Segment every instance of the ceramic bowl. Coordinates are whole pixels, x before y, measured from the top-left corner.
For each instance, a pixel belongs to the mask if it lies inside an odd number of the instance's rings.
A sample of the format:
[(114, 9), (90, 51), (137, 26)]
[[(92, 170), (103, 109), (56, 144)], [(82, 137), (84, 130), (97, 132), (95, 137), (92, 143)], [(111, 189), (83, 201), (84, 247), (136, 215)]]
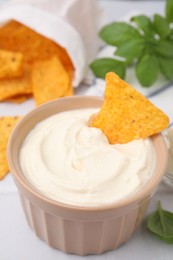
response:
[(9, 141), (8, 148), (8, 158), (10, 169), (18, 190), (24, 212), (28, 223), (38, 237), (43, 240), (52, 247), (59, 249), (67, 253), (72, 253), (80, 255), (93, 254), (100, 254), (105, 251), (111, 250), (116, 248), (128, 240), (132, 235), (143, 219), (149, 202), (161, 181), (164, 174), (167, 162), (167, 149), (163, 138), (161, 134), (154, 135), (151, 139), (155, 148), (157, 163), (151, 179), (140, 189), (130, 196), (110, 206), (77, 206), (65, 204), (48, 198), (43, 195), (34, 187), (30, 184), (24, 176), (21, 169), (19, 159), (19, 154), (21, 146), (26, 136), (37, 123), (46, 118), (54, 114), (64, 111), (83, 108), (99, 108), (103, 101), (100, 97), (84, 97), (76, 96), (55, 100), (38, 107), (25, 116), (17, 125), (14, 130)]

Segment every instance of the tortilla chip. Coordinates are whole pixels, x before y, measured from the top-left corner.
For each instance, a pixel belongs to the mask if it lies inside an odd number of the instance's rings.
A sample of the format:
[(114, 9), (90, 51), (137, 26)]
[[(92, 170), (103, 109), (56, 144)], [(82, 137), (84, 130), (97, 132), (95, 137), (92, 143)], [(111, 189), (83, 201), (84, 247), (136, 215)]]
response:
[(39, 48), (38, 47), (37, 52), (38, 54), (37, 59), (48, 59), (51, 57), (56, 56), (61, 62), (66, 70), (68, 70), (72, 72), (74, 71), (74, 68), (70, 58), (66, 50), (62, 47), (56, 43), (42, 36), (41, 35), (41, 40)]
[(0, 29), (0, 48), (13, 51), (13, 50), (9, 48), (9, 44), (13, 49), (15, 47), (16, 49), (16, 46), (13, 46), (13, 41), (12, 43), (13, 35), (21, 26), (21, 24), (13, 20), (11, 21), (10, 21), (4, 24)]
[(20, 53), (16, 52), (12, 52), (1, 50), (0, 51), (0, 79), (7, 78), (17, 77), (22, 76), (23, 71), (22, 64), (23, 66), (22, 60), (23, 62), (23, 55)]
[(32, 94), (32, 89), (31, 85), (30, 74), (27, 72), (26, 71), (22, 77), (7, 79), (1, 79), (0, 82), (0, 101), (4, 101), (4, 100), (8, 99), (17, 95), (26, 94)]
[(19, 104), (23, 102), (32, 97), (32, 95), (30, 94), (26, 94), (24, 95), (17, 95), (9, 98), (5, 100), (5, 101), (14, 103)]
[(47, 60), (41, 61), (39, 61), (34, 64), (31, 76), (32, 85), (34, 98), (37, 105), (39, 105), (45, 102), (64, 96), (70, 85), (70, 80), (68, 74), (64, 68), (60, 61), (57, 57), (54, 57)]
[(0, 37), (3, 36), (7, 36), (11, 35), (18, 29), (23, 25), (18, 22), (14, 20), (11, 20), (9, 21), (3, 25), (0, 29)]
[(40, 52), (39, 50), (42, 38), (36, 33), (27, 27), (23, 25), (17, 30), (14, 32), (12, 41), (15, 43), (15, 46), (10, 46), (9, 44), (9, 48), (14, 48), (19, 51), (22, 52), (25, 57), (25, 61), (32, 63), (33, 60), (38, 59), (39, 53)]
[(142, 138), (146, 138), (159, 132), (168, 127), (169, 121), (168, 117), (165, 114), (131, 86), (124, 81), (119, 78), (115, 73), (111, 72), (106, 74), (106, 79), (105, 100), (98, 114), (95, 116), (89, 126), (100, 128), (107, 137), (111, 144), (122, 143), (127, 143), (133, 140)]
[(13, 129), (16, 124), (20, 119), (22, 117), (1, 117), (0, 120), (0, 180), (1, 178), (2, 180), (9, 171), (9, 169), (8, 165), (6, 152), (8, 140), (11, 133)]

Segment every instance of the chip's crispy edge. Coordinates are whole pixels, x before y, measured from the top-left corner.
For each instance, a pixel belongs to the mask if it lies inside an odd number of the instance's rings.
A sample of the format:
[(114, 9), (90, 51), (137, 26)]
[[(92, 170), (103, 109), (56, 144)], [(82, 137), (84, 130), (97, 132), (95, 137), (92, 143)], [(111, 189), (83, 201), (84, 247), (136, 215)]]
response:
[(6, 117), (0, 117), (0, 180), (4, 178), (9, 171), (9, 168), (7, 158), (7, 153), (6, 155), (7, 150), (7, 146), (9, 138), (10, 135), (14, 127), (21, 118), (22, 117), (17, 116), (13, 117), (8, 117), (4, 116)]
[(14, 97), (18, 95), (27, 95), (32, 94), (32, 88), (31, 84), (30, 73), (29, 71), (24, 71), (26, 72), (22, 75), (23, 76), (18, 78), (4, 79), (0, 79), (0, 101), (3, 101)]
[(0, 79), (16, 77), (18, 77), (22, 76), (23, 72), (23, 54), (18, 52), (14, 52), (2, 50), (0, 48)]
[(107, 137), (110, 143), (126, 143), (136, 139), (146, 138), (154, 134), (158, 133), (167, 127), (169, 123), (169, 119), (166, 114), (154, 105), (140, 93), (127, 83), (119, 78), (115, 73), (111, 72), (106, 75), (106, 80), (105, 99), (103, 105), (98, 113), (90, 123), (90, 126), (96, 127), (101, 129)]
[(34, 98), (37, 105), (39, 105), (48, 101), (65, 96), (67, 93), (67, 95), (71, 94), (70, 88), (70, 79), (69, 75), (63, 66), (60, 60), (55, 56), (51, 58), (50, 59), (36, 62), (33, 66), (31, 77), (32, 86)]

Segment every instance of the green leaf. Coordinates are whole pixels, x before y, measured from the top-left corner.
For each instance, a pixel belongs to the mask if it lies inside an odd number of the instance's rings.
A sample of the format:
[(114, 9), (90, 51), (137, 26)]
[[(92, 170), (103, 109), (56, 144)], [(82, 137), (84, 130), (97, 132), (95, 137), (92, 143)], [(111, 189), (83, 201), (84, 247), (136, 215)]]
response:
[(161, 206), (161, 204), (159, 201), (158, 205), (158, 209), (149, 216), (147, 220), (147, 227), (150, 231), (156, 235), (161, 239), (167, 243), (172, 244), (173, 244), (173, 213), (163, 210)]
[(173, 59), (166, 59), (162, 57), (158, 57), (159, 64), (161, 72), (162, 72), (166, 79), (170, 80), (173, 79)]
[(146, 36), (150, 36), (153, 35), (153, 26), (151, 21), (150, 18), (145, 15), (137, 15), (139, 16), (135, 16), (131, 18), (131, 21), (136, 23), (141, 30), (143, 31)]
[(103, 40), (108, 44), (115, 46), (118, 46), (125, 42), (135, 38), (141, 37), (139, 33), (135, 28), (128, 24), (124, 22), (115, 22), (108, 25), (104, 26), (101, 30), (99, 34), (102, 39)]
[(157, 45), (154, 46), (154, 48), (155, 52), (163, 57), (168, 58), (173, 58), (173, 41), (169, 40), (162, 40), (160, 41), (159, 41)]
[(166, 18), (156, 13), (153, 18), (145, 15), (140, 15), (130, 18), (133, 23), (119, 22), (114, 22), (103, 27), (99, 33), (100, 36), (106, 43), (118, 47), (114, 54), (123, 58), (123, 61), (118, 59), (104, 58), (95, 60), (90, 66), (96, 76), (103, 78), (108, 71), (115, 71), (120, 77), (124, 78), (126, 66), (127, 67), (133, 64), (135, 67), (137, 77), (142, 86), (147, 87), (151, 86), (157, 80), (158, 73), (162, 73), (166, 79), (171, 80), (173, 77), (172, 66), (173, 68), (173, 28), (171, 22), (173, 22), (173, 0), (167, 0), (166, 9)]
[(156, 80), (158, 75), (159, 69), (158, 63), (156, 58), (154, 55), (144, 54), (139, 61), (136, 66), (136, 74), (137, 78), (141, 84), (142, 86), (147, 87), (153, 84)]
[(169, 38), (172, 42), (173, 40), (173, 30), (172, 28), (169, 36)]
[(126, 58), (126, 64), (131, 64), (135, 58), (138, 58), (146, 47), (145, 40), (142, 38), (135, 38), (137, 39), (132, 39), (120, 45), (117, 49), (114, 54), (122, 57)]
[(171, 31), (169, 27), (169, 25), (166, 19), (160, 15), (156, 14), (154, 16), (154, 26), (157, 33), (160, 37), (164, 39), (165, 38), (171, 33)]
[(171, 0), (167, 0), (166, 5), (166, 11), (165, 9), (166, 13), (166, 18), (169, 23), (173, 22), (173, 1)]
[(120, 61), (110, 58), (100, 58), (96, 60), (90, 64), (90, 68), (91, 68), (95, 75), (96, 76), (100, 78), (105, 78), (106, 73), (111, 71), (116, 73), (122, 78), (126, 77), (125, 76), (125, 66), (124, 62)]

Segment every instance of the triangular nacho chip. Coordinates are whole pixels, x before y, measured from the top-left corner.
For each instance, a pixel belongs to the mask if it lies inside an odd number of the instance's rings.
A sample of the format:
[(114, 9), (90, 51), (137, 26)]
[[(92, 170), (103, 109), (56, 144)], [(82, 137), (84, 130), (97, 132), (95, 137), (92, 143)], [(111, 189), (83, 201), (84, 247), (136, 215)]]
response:
[(20, 119), (22, 117), (0, 117), (0, 180), (4, 178), (7, 173), (9, 172), (9, 168), (8, 165), (6, 152), (8, 140), (11, 133), (13, 129), (16, 124)]
[(45, 102), (61, 97), (65, 96), (67, 91), (69, 91), (70, 83), (70, 79), (69, 75), (60, 61), (56, 56), (49, 59), (36, 62), (33, 66), (31, 77), (33, 92), (34, 98), (37, 105), (39, 105)]
[(25, 71), (23, 75), (21, 77), (8, 79), (0, 79), (0, 101), (3, 101), (8, 99), (14, 96), (19, 95), (27, 95), (32, 94), (32, 90), (30, 77), (30, 73), (26, 71)]
[(17, 95), (10, 97), (4, 101), (9, 102), (10, 102), (14, 103), (19, 104), (23, 102), (32, 97), (32, 95), (30, 94), (20, 94), (22, 95)]
[(12, 52), (8, 51), (0, 50), (0, 79), (16, 77), (18, 77), (22, 76), (23, 72), (23, 57), (22, 53), (18, 52)]
[(100, 128), (104, 133), (108, 139), (111, 144), (120, 143), (127, 143), (133, 140), (142, 138), (146, 138), (157, 133), (158, 133), (167, 127), (169, 123), (169, 120), (165, 113), (163, 112), (154, 105), (146, 98), (131, 86), (124, 81), (119, 78), (115, 73), (111, 72), (106, 75), (106, 79), (105, 100), (100, 110), (96, 116), (95, 116), (89, 126)]

